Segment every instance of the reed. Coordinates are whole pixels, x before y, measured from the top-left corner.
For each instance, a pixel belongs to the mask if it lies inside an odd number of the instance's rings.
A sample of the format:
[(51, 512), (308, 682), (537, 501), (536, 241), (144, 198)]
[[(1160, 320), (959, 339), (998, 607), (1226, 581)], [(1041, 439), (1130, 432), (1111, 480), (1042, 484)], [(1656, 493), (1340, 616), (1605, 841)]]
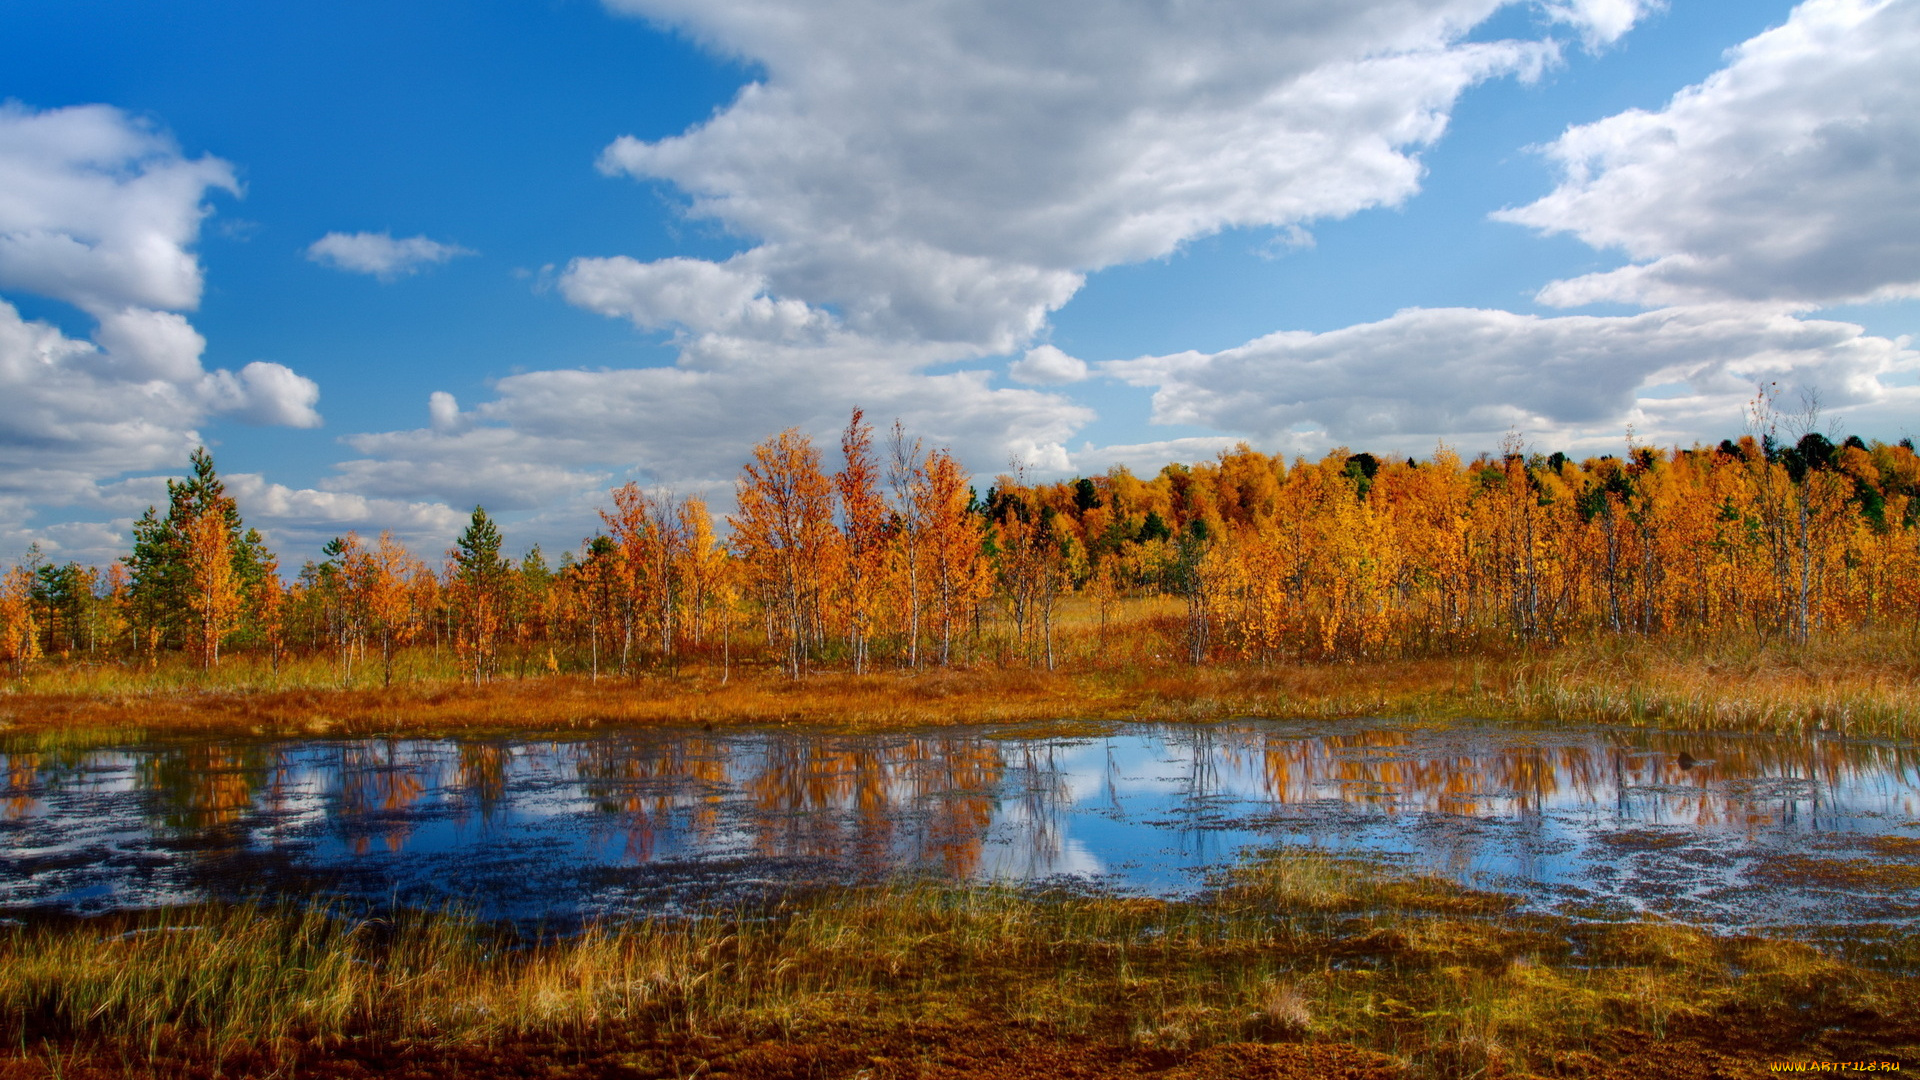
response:
[(1024, 1041), (1102, 1047), (1159, 1061), (1246, 1042), (1314, 1048), (1444, 1075), (1569, 1071), (1569, 1062), (1628, 1066), (1650, 1045), (1689, 1046), (1748, 1067), (1770, 1055), (1911, 1060), (1920, 1046), (1920, 992), (1910, 943), (1868, 965), (1791, 940), (1722, 936), (1656, 921), (1586, 922), (1519, 912), (1510, 899), (1322, 854), (1294, 851), (1253, 858), (1195, 898), (1177, 901), (915, 881), (790, 897), (765, 907), (690, 918), (602, 922), (572, 937), (528, 940), (453, 914), (404, 913), (374, 920), (294, 907), (183, 908), (128, 918), (15, 928), (0, 935), (0, 1010), (21, 1068), (74, 1060), (120, 1060), (181, 1069), (308, 1069), (343, 1047), (551, 1045), (643, 1055), (696, 1045), (707, 1062), (745, 1062), (771, 1045), (990, 1057)]

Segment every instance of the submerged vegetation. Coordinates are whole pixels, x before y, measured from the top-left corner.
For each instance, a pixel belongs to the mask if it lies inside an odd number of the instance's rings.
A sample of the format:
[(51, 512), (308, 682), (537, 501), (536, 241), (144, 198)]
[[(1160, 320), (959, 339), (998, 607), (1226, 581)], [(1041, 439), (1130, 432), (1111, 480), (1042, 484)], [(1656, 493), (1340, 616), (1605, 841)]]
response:
[(1623, 1075), (1655, 1063), (1683, 1075), (1731, 1075), (1787, 1059), (1911, 1061), (1920, 1047), (1920, 992), (1910, 940), (1866, 966), (1789, 940), (1725, 937), (1658, 922), (1585, 922), (1517, 912), (1509, 899), (1314, 853), (1280, 852), (1246, 862), (1193, 900), (1161, 900), (912, 882), (793, 896), (768, 906), (698, 917), (601, 923), (571, 937), (526, 939), (452, 915), (405, 913), (370, 919), (296, 908), (196, 908), (0, 931), (0, 1004), (16, 1073), (208, 1072), (330, 1075), (330, 1062), (406, 1062), (416, 1076), (523, 1071), (594, 1075), (881, 1076), (1037, 1075), (1066, 1053), (1089, 1075)]

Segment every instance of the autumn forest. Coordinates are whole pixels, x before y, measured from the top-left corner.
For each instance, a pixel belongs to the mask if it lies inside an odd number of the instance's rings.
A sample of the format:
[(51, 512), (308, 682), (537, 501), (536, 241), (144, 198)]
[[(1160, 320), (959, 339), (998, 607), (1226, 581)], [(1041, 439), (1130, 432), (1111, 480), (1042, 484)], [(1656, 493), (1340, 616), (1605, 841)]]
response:
[[(1410, 659), (1593, 636), (1729, 632), (1793, 644), (1820, 632), (1915, 625), (1920, 605), (1920, 462), (1909, 440), (1895, 445), (1781, 430), (1760, 407), (1747, 435), (1709, 447), (1641, 447), (1582, 461), (1524, 451), (1519, 441), (1468, 461), (1443, 445), (1423, 461), (1336, 450), (1317, 460), (1287, 460), (1240, 446), (1206, 463), (1037, 483), (1018, 467), (981, 484), (946, 449), (929, 448), (896, 425), (878, 435), (858, 410), (831, 450), (790, 428), (755, 447), (737, 482), (737, 508), (720, 531), (702, 499), (658, 497), (631, 482), (610, 492), (601, 531), (556, 559), (536, 547), (512, 561), (498, 525), (479, 507), (453, 548), (432, 561), (392, 537), (344, 534), (292, 573), (245, 524), (204, 449), (133, 529), (131, 555), (106, 569), (29, 558), (6, 573), (0, 593), (0, 657), (15, 674), (54, 661), (138, 666), (181, 657), (206, 670), (239, 651), (278, 665), (286, 656), (329, 657), (345, 675), (392, 681), (403, 650), (431, 650), (473, 681), (562, 671), (611, 675), (690, 658), (804, 673), (985, 664), (1046, 669), (1091, 658), (1123, 604), (1152, 614), (1134, 625), (1163, 659), (1190, 663)], [(1058, 639), (1059, 615), (1071, 601), (1090, 645), (1069, 656)]]

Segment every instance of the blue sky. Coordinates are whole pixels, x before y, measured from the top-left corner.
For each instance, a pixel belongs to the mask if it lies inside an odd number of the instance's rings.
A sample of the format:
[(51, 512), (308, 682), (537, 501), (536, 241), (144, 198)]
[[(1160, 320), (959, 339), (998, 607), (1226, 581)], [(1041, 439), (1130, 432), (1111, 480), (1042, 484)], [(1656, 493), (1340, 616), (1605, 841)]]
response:
[(749, 446), (787, 424), (830, 438), (854, 404), (954, 448), (983, 475), (1017, 457), (1045, 476), (1203, 459), (1242, 439), (1271, 452), (1489, 450), (1511, 431), (1542, 450), (1616, 452), (1626, 438), (1681, 444), (1738, 433), (1757, 382), (1817, 395), (1832, 430), (1891, 440), (1913, 432), (1920, 304), (1919, 0), (1752, 3), (1627, 0), (1247, 0), (1031, 5), (950, 0), (523, 0), (320, 5), (14, 0), (0, 24), (0, 555), (37, 543), (57, 556), (104, 562), (193, 445), (209, 444), (248, 516), (296, 563), (338, 532), (392, 528), (424, 551), (439, 551), (476, 501), (501, 513), (517, 546), (573, 547), (591, 528), (607, 487), (630, 479), (723, 503)]

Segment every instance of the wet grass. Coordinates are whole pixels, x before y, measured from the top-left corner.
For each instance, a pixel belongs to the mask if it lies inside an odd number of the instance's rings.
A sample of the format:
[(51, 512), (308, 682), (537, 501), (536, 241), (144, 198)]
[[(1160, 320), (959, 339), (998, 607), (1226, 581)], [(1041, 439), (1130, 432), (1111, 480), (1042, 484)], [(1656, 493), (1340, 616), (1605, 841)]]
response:
[(107, 1066), (132, 1072), (324, 1075), (345, 1059), (462, 1062), (473, 1072), (513, 1047), (514, 1072), (558, 1046), (604, 1075), (686, 1075), (697, 1058), (709, 1074), (931, 1076), (960, 1061), (975, 1075), (1045, 1075), (1043, 1047), (1075, 1047), (1080, 1057), (1112, 1066), (1081, 1075), (1261, 1074), (1270, 1075), (1603, 1075), (1643, 1070), (1649, 1053), (1681, 1054), (1677, 1071), (1756, 1068), (1769, 1059), (1914, 1060), (1920, 1045), (1920, 957), (1909, 940), (1863, 965), (1791, 940), (1724, 936), (1661, 922), (1583, 922), (1517, 912), (1510, 899), (1318, 854), (1289, 851), (1248, 861), (1197, 899), (1173, 901), (911, 882), (794, 897), (770, 906), (700, 918), (604, 922), (568, 938), (527, 941), (454, 915), (401, 913), (390, 919), (358, 919), (288, 907), (192, 908), (19, 927), (0, 933), (0, 1019), (14, 1049), (4, 1070), (21, 1075), (79, 1074)]

